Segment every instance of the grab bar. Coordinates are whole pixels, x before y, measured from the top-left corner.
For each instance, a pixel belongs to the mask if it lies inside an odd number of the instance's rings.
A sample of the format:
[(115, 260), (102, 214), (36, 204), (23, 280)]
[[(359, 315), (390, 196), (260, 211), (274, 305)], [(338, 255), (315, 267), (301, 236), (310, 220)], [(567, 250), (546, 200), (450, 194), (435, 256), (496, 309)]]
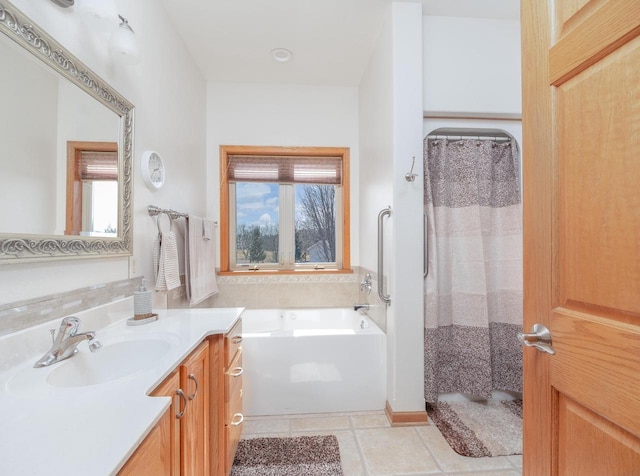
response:
[(378, 285), (378, 294), (380, 298), (384, 303), (389, 304), (391, 300), (389, 295), (384, 295), (383, 284), (384, 277), (383, 254), (383, 220), (385, 216), (391, 216), (391, 207), (389, 206), (379, 212), (378, 217)]

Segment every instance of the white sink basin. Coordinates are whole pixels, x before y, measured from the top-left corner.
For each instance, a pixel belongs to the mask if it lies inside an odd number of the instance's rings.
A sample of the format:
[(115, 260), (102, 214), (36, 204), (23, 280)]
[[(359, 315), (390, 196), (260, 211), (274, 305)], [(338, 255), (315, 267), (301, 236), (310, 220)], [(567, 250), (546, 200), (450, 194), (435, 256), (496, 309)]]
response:
[(85, 352), (80, 352), (57, 366), (47, 377), (47, 384), (57, 387), (80, 387), (100, 384), (128, 377), (145, 370), (151, 367), (170, 350), (171, 346), (167, 340), (145, 339), (117, 342), (105, 345), (95, 353)]

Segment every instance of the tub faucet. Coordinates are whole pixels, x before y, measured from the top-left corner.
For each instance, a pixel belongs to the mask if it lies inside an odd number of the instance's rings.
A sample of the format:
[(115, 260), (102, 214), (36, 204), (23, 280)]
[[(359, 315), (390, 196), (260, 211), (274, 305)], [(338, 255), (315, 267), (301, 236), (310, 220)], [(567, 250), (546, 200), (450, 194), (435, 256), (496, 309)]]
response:
[[(93, 340), (95, 337), (95, 332), (76, 333), (80, 324), (80, 320), (74, 316), (69, 316), (62, 320), (57, 336), (54, 336), (55, 330), (51, 329), (52, 341), (52, 346), (34, 365), (35, 368), (45, 367), (66, 359), (74, 355), (77, 351), (77, 345), (81, 342), (87, 340)], [(102, 346), (97, 341), (90, 345), (90, 348), (93, 352)]]
[(365, 303), (361, 304), (355, 304), (354, 307), (354, 311), (357, 311), (362, 310), (366, 311), (370, 309), (370, 305), (368, 303)]

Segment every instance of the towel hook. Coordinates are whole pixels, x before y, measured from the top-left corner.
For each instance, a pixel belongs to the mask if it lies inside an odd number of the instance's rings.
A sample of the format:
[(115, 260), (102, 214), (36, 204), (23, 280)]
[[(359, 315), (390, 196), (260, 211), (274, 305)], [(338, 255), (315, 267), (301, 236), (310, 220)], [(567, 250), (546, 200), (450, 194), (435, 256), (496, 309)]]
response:
[(162, 215), (166, 215), (169, 219), (170, 223), (170, 231), (172, 231), (173, 227), (173, 220), (170, 214), (163, 211), (159, 212), (156, 216), (156, 220), (157, 224), (158, 232), (161, 236), (162, 232), (160, 221), (160, 219)]
[(413, 173), (415, 162), (415, 156), (412, 157), (412, 161), (411, 170), (407, 173), (405, 175), (405, 180), (408, 182), (413, 182), (418, 175), (419, 174)]

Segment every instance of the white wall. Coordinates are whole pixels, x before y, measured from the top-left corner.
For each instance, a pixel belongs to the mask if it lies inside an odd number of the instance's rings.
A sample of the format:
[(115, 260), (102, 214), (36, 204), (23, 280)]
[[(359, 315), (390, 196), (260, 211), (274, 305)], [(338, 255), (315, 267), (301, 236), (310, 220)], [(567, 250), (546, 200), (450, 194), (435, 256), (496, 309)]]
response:
[(352, 265), (357, 265), (359, 235), (358, 230), (358, 169), (360, 156), (358, 134), (358, 89), (354, 87), (327, 87), (263, 84), (209, 83), (207, 103), (207, 182), (212, 185), (207, 189), (207, 212), (210, 217), (219, 218), (219, 145), (322, 146), (349, 147), (351, 167), (351, 196), (357, 198), (351, 201), (351, 247)]
[[(360, 171), (361, 183), (361, 243), (360, 258), (363, 268), (377, 270), (377, 216), (379, 211), (389, 205), (393, 208), (391, 217), (385, 220), (384, 274), (387, 279), (386, 288), (392, 299), (387, 311), (388, 375), (387, 399), (394, 412), (424, 412), (423, 383), (422, 207), (422, 160), (422, 6), (416, 3), (394, 2), (389, 13), (389, 20), (383, 28), (371, 60), (360, 84), (360, 135), (362, 154)], [(417, 163), (414, 170), (419, 176), (414, 183), (407, 183), (403, 175), (409, 171), (414, 155)]]
[(519, 21), (481, 18), (462, 18), (427, 16), (423, 18), (423, 35), (424, 111), (521, 113), (520, 26)]
[[(135, 105), (134, 180), (134, 209), (133, 222), (134, 256), (131, 276), (143, 274), (149, 279), (152, 273), (150, 247), (156, 228), (155, 222), (146, 214), (146, 207), (151, 204), (193, 213), (205, 214), (205, 156), (206, 84), (172, 25), (162, 5), (152, 0), (116, 1), (120, 13), (127, 18), (135, 31), (142, 51), (142, 63), (132, 66), (116, 65), (108, 54), (108, 39), (118, 23), (116, 19), (105, 27), (93, 25), (74, 8), (63, 9), (48, 1), (32, 0), (14, 0), (13, 3), (58, 40)], [(129, 260), (125, 258), (101, 258), (20, 264), (0, 265), (0, 304), (117, 280), (129, 277)], [(140, 157), (145, 149), (157, 150), (163, 157), (168, 173), (165, 187), (157, 192), (148, 191), (139, 174)]]
[(394, 162), (392, 178), (394, 182), (393, 207), (393, 267), (390, 273), (390, 293), (393, 299), (389, 309), (388, 322), (388, 341), (395, 342), (393, 351), (396, 359), (389, 402), (394, 412), (415, 412), (424, 411), (423, 381), (424, 344), (423, 289), (423, 212), (422, 202), (423, 190), (422, 181), (418, 178), (413, 182), (407, 182), (404, 176), (410, 169), (412, 157), (417, 157), (415, 171), (422, 178), (422, 167), (419, 159), (422, 154), (422, 52), (422, 13), (421, 4), (411, 3), (393, 3), (394, 110)]
[(393, 172), (393, 66), (391, 9), (389, 9), (388, 19), (383, 26), (371, 59), (361, 81), (359, 91), (360, 138), (361, 156), (358, 174), (360, 181), (360, 232), (361, 240), (359, 254), (360, 266), (370, 270), (377, 270), (377, 213), (392, 203), (393, 197), (393, 183), (391, 179)]

